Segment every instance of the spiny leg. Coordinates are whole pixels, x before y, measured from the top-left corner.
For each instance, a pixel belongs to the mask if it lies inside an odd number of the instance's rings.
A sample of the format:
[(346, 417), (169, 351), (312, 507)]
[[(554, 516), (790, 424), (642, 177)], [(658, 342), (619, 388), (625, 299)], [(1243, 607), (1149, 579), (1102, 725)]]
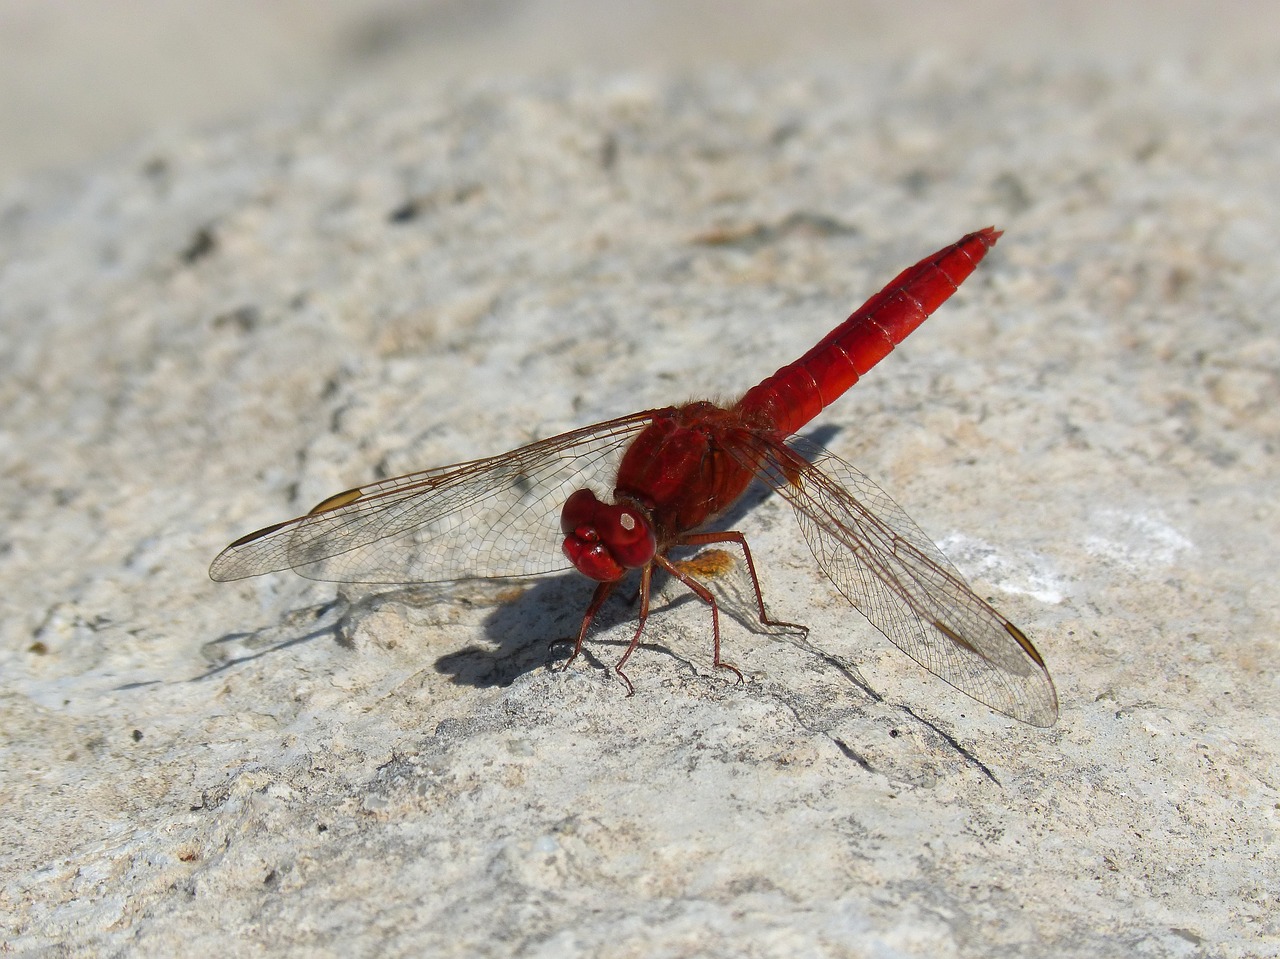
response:
[(763, 625), (795, 629), (807, 636), (809, 627), (800, 624), (776, 620), (769, 617), (766, 610), (759, 581), (750, 550), (744, 535), (737, 531), (718, 531), (714, 532), (689, 534), (680, 538), (681, 545), (700, 546), (722, 543), (735, 543), (742, 549), (757, 602), (760, 621)]
[[(571, 654), (565, 662), (554, 668), (561, 670), (567, 669), (577, 657), (581, 651), (585, 637), (592, 622), (602, 606), (617, 585), (617, 581), (613, 582), (602, 582), (597, 586), (590, 603), (585, 613)], [(556, 640), (551, 646), (557, 645), (566, 640)]]
[(744, 678), (740, 670), (732, 664), (722, 661), (720, 654), (721, 649), (718, 604), (711, 592), (699, 582), (691, 577), (662, 555), (655, 556), (655, 562), (660, 565), (670, 574), (679, 580), (696, 595), (710, 606), (713, 625), (713, 665), (718, 668), (724, 668), (736, 674), (738, 682), (742, 682)]
[(639, 591), (640, 604), (637, 627), (627, 648), (614, 667), (614, 671), (627, 687), (627, 697), (634, 695), (634, 687), (622, 668), (638, 646), (649, 614), (652, 573), (653, 565), (649, 564), (642, 569)]

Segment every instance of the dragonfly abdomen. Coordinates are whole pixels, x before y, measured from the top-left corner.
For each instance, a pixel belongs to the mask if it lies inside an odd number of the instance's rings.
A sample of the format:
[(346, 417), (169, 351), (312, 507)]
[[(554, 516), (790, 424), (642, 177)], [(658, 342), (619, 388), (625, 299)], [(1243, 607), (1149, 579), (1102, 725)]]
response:
[(903, 271), (799, 359), (783, 367), (746, 393), (734, 408), (749, 422), (767, 424), (787, 435), (793, 434), (839, 397), (890, 352), (958, 289), (1002, 234), (990, 227), (971, 234)]

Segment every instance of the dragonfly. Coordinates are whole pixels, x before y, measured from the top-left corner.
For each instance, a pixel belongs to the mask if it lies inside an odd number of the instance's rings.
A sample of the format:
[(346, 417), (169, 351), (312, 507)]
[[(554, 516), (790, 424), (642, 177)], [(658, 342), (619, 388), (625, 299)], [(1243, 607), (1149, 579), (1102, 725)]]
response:
[(967, 235), (903, 271), (796, 361), (781, 368), (729, 405), (697, 401), (624, 415), (532, 443), (500, 455), (386, 479), (331, 495), (304, 515), (250, 533), (229, 544), (210, 565), (212, 580), (229, 581), (289, 569), (314, 580), (345, 583), (412, 584), (530, 576), (574, 568), (597, 583), (566, 664), (576, 659), (598, 612), (628, 574), (639, 571), (637, 625), (614, 670), (631, 695), (635, 688), (624, 670), (646, 628), (655, 573), (661, 569), (711, 607), (713, 665), (743, 678), (739, 670), (721, 657), (719, 604), (695, 567), (669, 556), (677, 548), (731, 547), (743, 554), (761, 624), (792, 627), (768, 616), (750, 547), (743, 533), (713, 526), (759, 480), (790, 504), (818, 567), (850, 605), (909, 657), (962, 693), (1000, 713), (1033, 726), (1051, 727), (1058, 717), (1058, 697), (1043, 658), (1025, 634), (977, 595), (936, 545), (883, 490), (853, 466), (797, 433), (907, 337), (960, 287), (1003, 233), (990, 226)]

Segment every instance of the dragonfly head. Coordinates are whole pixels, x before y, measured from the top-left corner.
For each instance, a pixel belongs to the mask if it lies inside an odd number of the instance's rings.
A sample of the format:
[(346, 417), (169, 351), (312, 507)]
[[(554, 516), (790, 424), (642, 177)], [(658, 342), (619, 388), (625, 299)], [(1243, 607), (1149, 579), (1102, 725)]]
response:
[(652, 560), (656, 551), (656, 539), (649, 517), (635, 505), (602, 503), (589, 489), (580, 489), (572, 494), (565, 503), (561, 517), (561, 529), (564, 534), (563, 551), (577, 569), (589, 578), (602, 582), (611, 582), (622, 578), (629, 569), (642, 568)]

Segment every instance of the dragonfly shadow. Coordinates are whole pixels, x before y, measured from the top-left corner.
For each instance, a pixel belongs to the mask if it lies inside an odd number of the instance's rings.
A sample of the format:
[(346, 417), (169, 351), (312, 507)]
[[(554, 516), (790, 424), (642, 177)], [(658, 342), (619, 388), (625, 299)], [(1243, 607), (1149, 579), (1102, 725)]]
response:
[[(563, 664), (569, 656), (595, 585), (573, 571), (565, 574), (517, 583), (519, 597), (496, 605), (486, 618), (483, 627), (488, 643), (484, 645), (474, 644), (436, 658), (435, 668), (457, 684), (481, 687), (506, 687), (521, 675), (543, 667)], [(615, 625), (635, 617), (637, 608), (624, 588), (601, 608), (579, 658), (587, 665), (604, 669), (609, 657), (597, 658), (601, 642), (621, 648), (631, 634), (603, 635)]]
[[(535, 580), (493, 580), (412, 585), (363, 592), (363, 588), (342, 586), (333, 600), (292, 610), (271, 625), (260, 629), (229, 632), (203, 643), (200, 650), (210, 666), (186, 681), (199, 682), (300, 645), (325, 638), (348, 650), (357, 648), (356, 636), (363, 622), (388, 607), (400, 607), (400, 615), (419, 620), (432, 607), (492, 607), (484, 628), (490, 644), (471, 646), (439, 656), (434, 664), (438, 672), (450, 675), (456, 683), (480, 687), (509, 685), (516, 678), (553, 660), (552, 642), (576, 634), (580, 616), (590, 599), (592, 584), (575, 573)], [(602, 627), (623, 619), (627, 613), (610, 602), (599, 618)]]
[[(349, 604), (340, 596), (332, 601), (292, 611), (271, 627), (251, 632), (240, 631), (227, 633), (203, 644), (201, 650), (204, 656), (212, 665), (204, 671), (190, 678), (188, 682), (199, 682), (258, 659), (331, 634), (341, 645), (350, 645), (343, 633), (342, 625), (349, 611)], [(313, 625), (327, 619), (331, 620), (320, 625)], [(339, 615), (329, 616), (337, 610)]]
[(340, 647), (353, 650), (356, 645), (353, 636), (361, 620), (388, 604), (396, 603), (408, 606), (421, 606), (448, 601), (448, 593), (443, 584), (430, 584), (401, 587), (352, 597), (342, 586), (333, 600), (292, 610), (272, 625), (258, 630), (229, 632), (202, 644), (201, 651), (211, 667), (187, 680), (191, 682), (202, 681), (243, 665), (305, 643), (328, 637)]

